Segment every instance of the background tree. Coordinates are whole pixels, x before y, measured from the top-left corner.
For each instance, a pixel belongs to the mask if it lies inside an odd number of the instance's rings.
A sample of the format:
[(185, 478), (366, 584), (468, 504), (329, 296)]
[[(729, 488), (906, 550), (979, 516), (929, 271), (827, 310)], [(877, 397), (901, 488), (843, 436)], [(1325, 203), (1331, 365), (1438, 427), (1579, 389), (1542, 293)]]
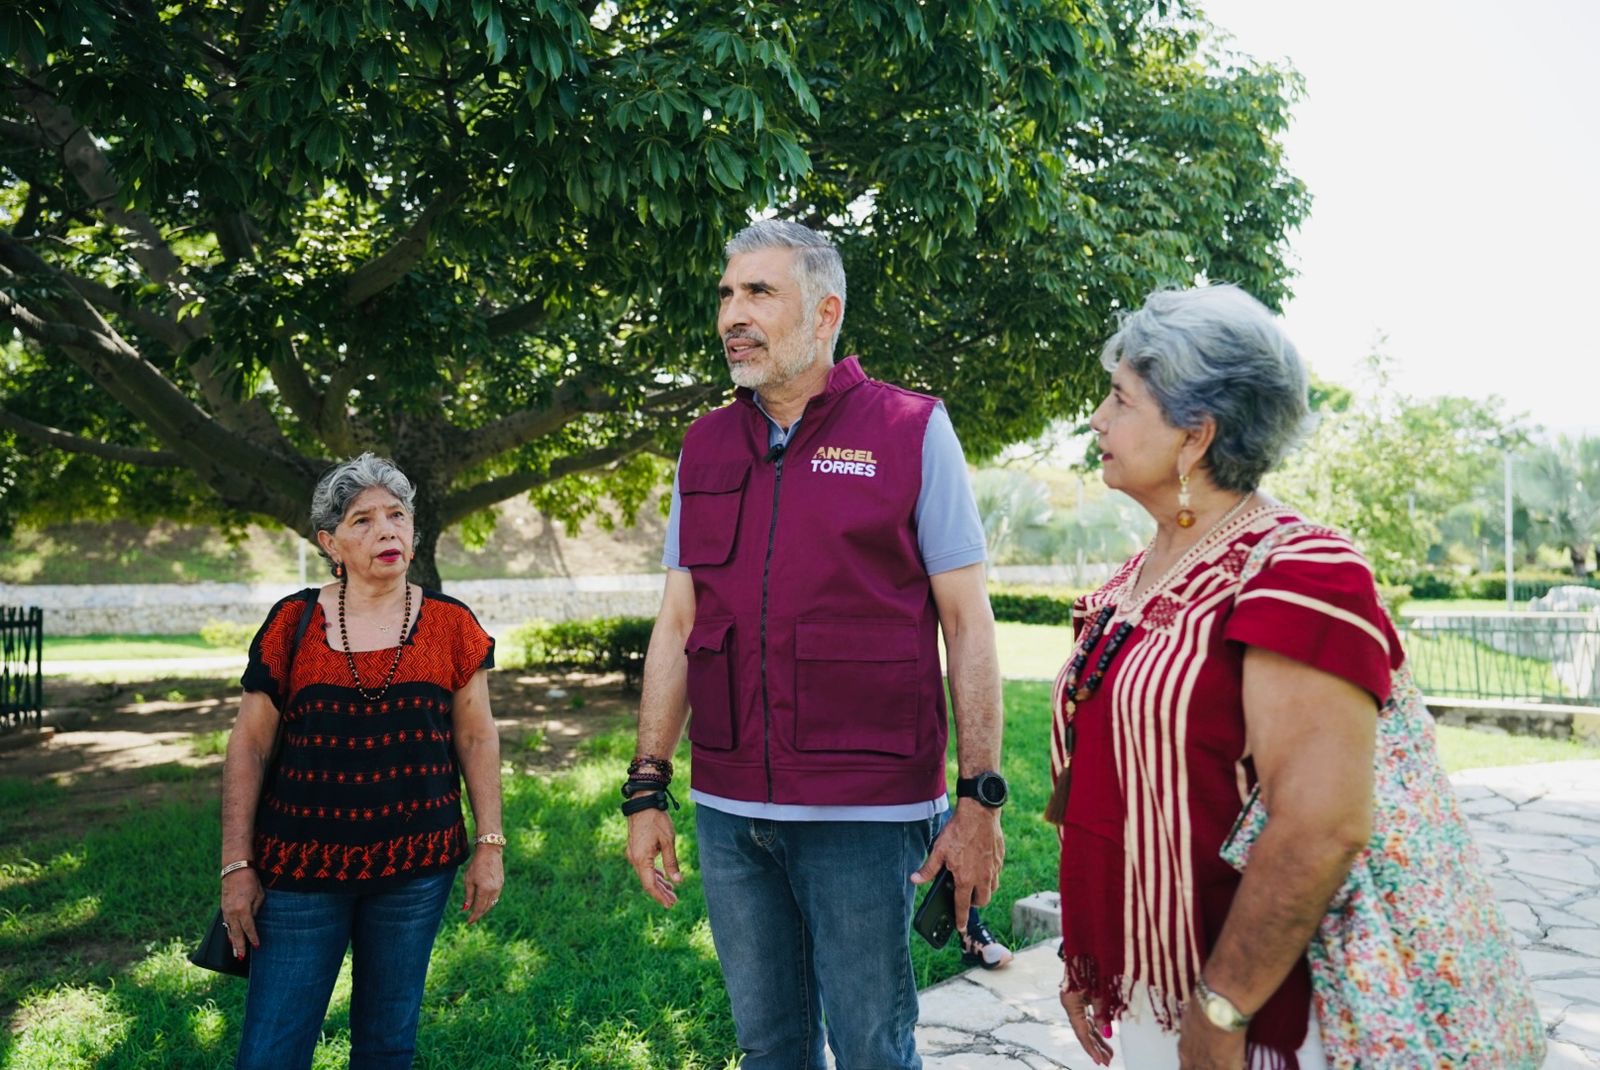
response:
[(1427, 563), (1429, 550), (1441, 541), (1440, 522), (1452, 509), (1475, 498), (1485, 472), (1498, 463), (1510, 433), (1498, 402), (1459, 397), (1415, 398), (1396, 393), (1389, 382), (1389, 358), (1377, 354), (1371, 359), (1362, 402), (1323, 406), (1313, 437), (1265, 482), (1268, 491), (1308, 516), (1349, 533), (1371, 562), (1382, 583), (1403, 584)]
[(1591, 558), (1600, 566), (1600, 477), (1600, 438), (1575, 438), (1562, 434), (1552, 444), (1542, 445), (1516, 459), (1516, 497), (1525, 504), (1538, 536), (1546, 543), (1558, 546), (1567, 554), (1574, 576), (1582, 580), (1589, 575)]
[(303, 530), (310, 487), (327, 461), (369, 448), (393, 456), (419, 483), (417, 580), (434, 584), (438, 533), (525, 492), (550, 513), (575, 520), (610, 499), (626, 516), (655, 484), (686, 423), (727, 390), (711, 327), (721, 243), (755, 212), (778, 211), (836, 234), (852, 281), (843, 349), (865, 353), (872, 373), (944, 394), (969, 450), (980, 457), (1080, 408), (1102, 374), (1092, 357), (1114, 314), (1157, 286), (1227, 278), (1275, 305), (1285, 296), (1284, 236), (1306, 212), (1305, 190), (1285, 171), (1277, 139), (1298, 86), (1292, 72), (1216, 54), (1187, 7), (1130, 0), (1035, 0), (763, 2), (719, 6), (643, 0), (221, 0), (158, 7), (143, 0), (32, 0), (0, 11), (0, 314), (16, 329), (0, 392), (0, 524), (72, 516), (160, 515), (235, 523), (262, 516)]

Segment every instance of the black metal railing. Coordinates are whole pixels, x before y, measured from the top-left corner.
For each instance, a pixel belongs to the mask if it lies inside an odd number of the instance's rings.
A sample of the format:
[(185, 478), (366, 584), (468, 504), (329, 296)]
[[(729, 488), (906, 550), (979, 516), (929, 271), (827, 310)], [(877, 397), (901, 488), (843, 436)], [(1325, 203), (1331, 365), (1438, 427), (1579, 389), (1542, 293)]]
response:
[(1425, 695), (1548, 702), (1600, 706), (1600, 613), (1553, 613), (1531, 612), (1508, 614), (1440, 613), (1401, 618), (1402, 636), (1413, 673)]
[(39, 607), (0, 606), (0, 733), (31, 727), (37, 729), (41, 726), (43, 706), (42, 663), (43, 613)]

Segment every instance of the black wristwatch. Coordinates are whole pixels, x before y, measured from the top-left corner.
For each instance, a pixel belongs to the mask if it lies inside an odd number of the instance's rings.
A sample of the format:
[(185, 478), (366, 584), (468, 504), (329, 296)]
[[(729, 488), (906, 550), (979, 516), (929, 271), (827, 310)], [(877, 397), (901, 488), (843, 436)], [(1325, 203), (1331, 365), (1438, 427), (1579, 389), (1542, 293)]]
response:
[(1007, 782), (1000, 773), (992, 771), (986, 771), (969, 778), (958, 778), (956, 784), (956, 798), (972, 797), (987, 808), (996, 809), (1004, 805), (1009, 795)]

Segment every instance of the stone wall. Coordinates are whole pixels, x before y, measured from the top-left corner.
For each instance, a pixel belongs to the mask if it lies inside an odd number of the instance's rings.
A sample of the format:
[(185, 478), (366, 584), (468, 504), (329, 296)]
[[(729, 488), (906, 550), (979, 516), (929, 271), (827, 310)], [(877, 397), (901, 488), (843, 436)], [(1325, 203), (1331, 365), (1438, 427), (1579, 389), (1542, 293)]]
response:
[[(0, 605), (40, 606), (43, 610), (46, 635), (134, 634), (147, 635), (194, 634), (209, 620), (257, 625), (275, 601), (300, 589), (298, 584), (197, 584), (85, 585), (0, 585)], [(465, 602), (491, 632), (502, 634), (510, 628), (533, 619), (561, 620), (614, 615), (654, 616), (658, 609), (664, 580), (662, 574), (595, 577), (445, 582), (444, 592)]]

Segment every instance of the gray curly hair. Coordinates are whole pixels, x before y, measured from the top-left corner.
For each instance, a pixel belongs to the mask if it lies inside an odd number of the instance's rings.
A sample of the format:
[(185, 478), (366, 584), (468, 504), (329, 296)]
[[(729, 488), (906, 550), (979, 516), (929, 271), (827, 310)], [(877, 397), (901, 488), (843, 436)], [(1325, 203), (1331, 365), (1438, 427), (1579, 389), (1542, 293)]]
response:
[(1186, 290), (1159, 291), (1150, 295), (1142, 308), (1128, 315), (1102, 350), (1101, 363), (1110, 372), (1123, 362), (1148, 386), (1168, 424), (1176, 428), (1195, 430), (1208, 415), (1216, 422), (1216, 435), (1203, 462), (1218, 488), (1237, 492), (1252, 491), (1309, 429), (1308, 376), (1298, 352), (1265, 306), (1234, 285), (1218, 284)]
[[(324, 531), (332, 533), (345, 516), (352, 502), (367, 489), (381, 488), (393, 494), (408, 512), (414, 515), (415, 487), (405, 474), (390, 460), (366, 451), (359, 456), (332, 466), (323, 474), (313, 493), (310, 510), (310, 519), (313, 532)], [(333, 569), (332, 559), (318, 543), (318, 551)]]

